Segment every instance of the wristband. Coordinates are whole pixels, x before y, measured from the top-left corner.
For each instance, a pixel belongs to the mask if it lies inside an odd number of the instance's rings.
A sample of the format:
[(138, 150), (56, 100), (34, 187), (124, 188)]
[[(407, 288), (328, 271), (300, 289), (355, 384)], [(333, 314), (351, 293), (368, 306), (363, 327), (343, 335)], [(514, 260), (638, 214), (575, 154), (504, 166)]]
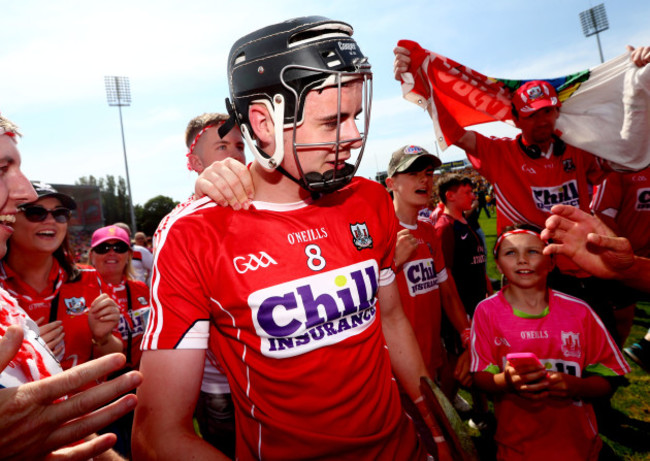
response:
[(465, 328), (461, 333), (461, 343), (463, 348), (467, 350), (470, 340), (471, 332), (471, 328)]

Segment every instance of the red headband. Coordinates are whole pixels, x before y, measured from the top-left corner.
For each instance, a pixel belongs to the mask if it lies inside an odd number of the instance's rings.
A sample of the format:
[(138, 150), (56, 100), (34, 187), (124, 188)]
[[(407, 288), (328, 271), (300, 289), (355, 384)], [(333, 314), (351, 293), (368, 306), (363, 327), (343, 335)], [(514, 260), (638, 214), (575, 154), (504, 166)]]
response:
[(189, 171), (193, 171), (193, 169), (190, 164), (189, 160), (189, 156), (192, 154), (194, 149), (200, 138), (208, 128), (209, 128), (217, 126), (219, 125), (208, 125), (203, 128), (195, 137), (192, 143), (189, 148), (189, 150), (186, 156), (188, 159), (187, 167)]
[(519, 234), (527, 234), (538, 237), (541, 241), (541, 235), (534, 231), (526, 229), (515, 229), (517, 230), (508, 231), (502, 234), (497, 240), (494, 249), (494, 255), (496, 259), (498, 249), (504, 239), (509, 236)]

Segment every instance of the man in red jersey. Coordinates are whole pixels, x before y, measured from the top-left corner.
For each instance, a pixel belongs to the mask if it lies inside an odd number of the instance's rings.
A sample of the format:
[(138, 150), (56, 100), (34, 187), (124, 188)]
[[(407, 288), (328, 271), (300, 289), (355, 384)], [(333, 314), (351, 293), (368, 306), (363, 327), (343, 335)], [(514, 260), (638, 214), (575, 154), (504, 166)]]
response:
[[(256, 199), (245, 212), (219, 207), (208, 199), (198, 200), (164, 222), (157, 233), (152, 292), (153, 311), (145, 336), (141, 370), (145, 377), (134, 425), (134, 455), (139, 458), (164, 457), (171, 459), (198, 457), (219, 459), (221, 454), (194, 434), (191, 415), (199, 392), (206, 350), (213, 351), (226, 370), (236, 408), (237, 440), (236, 447), (238, 459), (424, 459), (426, 455), (402, 409), (393, 371), (412, 400), (420, 398), (419, 377), (428, 375), (411, 327), (401, 308), (393, 263), (397, 227), (391, 199), (380, 184), (354, 177), (361, 158), (348, 162), (365, 144), (369, 120), (371, 68), (353, 39), (350, 25), (320, 17), (297, 18), (253, 32), (237, 41), (229, 55), (228, 76), (233, 103), (230, 107), (255, 158), (250, 168)], [(365, 116), (362, 134), (357, 128), (356, 117)]]

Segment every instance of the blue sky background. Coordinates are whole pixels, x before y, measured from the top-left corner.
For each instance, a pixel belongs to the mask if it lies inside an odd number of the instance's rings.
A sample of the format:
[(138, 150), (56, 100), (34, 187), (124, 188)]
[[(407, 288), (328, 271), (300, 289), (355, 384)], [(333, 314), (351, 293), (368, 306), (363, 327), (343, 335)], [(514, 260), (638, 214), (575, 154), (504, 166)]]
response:
[[(431, 123), (426, 113), (402, 99), (399, 84), (392, 78), (393, 46), (404, 37), (490, 76), (514, 78), (551, 78), (597, 65), (600, 61), (595, 37), (583, 37), (578, 13), (602, 2), (582, 0), (547, 0), (543, 2), (512, 0), (475, 1), (471, 0), (444, 1), (340, 0), (320, 1), (296, 0), (229, 2), (218, 0), (116, 0), (111, 2), (25, 0), (2, 3), (0, 41), (0, 111), (19, 125), (25, 137), (20, 141), (24, 170), (30, 178), (55, 183), (72, 183), (81, 176), (125, 175), (117, 108), (107, 106), (104, 84), (105, 75), (124, 75), (130, 78), (132, 105), (123, 110), (126, 143), (134, 202), (142, 204), (159, 193), (182, 201), (193, 189), (195, 174), (186, 171), (183, 135), (188, 120), (202, 112), (223, 111), (227, 90), (225, 65), (229, 48), (238, 37), (258, 28), (296, 16), (318, 14), (349, 22), (355, 29), (355, 37), (374, 68), (374, 96), (370, 137), (359, 174), (368, 177), (386, 168), (391, 151), (405, 144), (419, 144), (435, 153)], [(646, 0), (604, 1), (611, 28), (600, 35), (606, 61), (625, 52), (625, 44), (650, 45), (650, 3)], [(517, 132), (504, 124), (488, 124), (479, 129), (486, 134), (509, 135)], [(461, 150), (451, 148), (440, 155), (443, 161), (465, 158)]]

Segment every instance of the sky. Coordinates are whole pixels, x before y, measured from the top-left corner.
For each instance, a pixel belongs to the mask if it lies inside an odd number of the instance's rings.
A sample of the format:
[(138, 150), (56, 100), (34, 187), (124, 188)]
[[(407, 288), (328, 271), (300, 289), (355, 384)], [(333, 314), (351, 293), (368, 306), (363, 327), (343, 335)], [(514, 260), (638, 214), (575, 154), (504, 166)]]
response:
[[(349, 22), (355, 29), (354, 37), (373, 67), (373, 101), (368, 143), (358, 174), (369, 178), (386, 169), (391, 152), (406, 144), (417, 144), (436, 154), (432, 125), (427, 113), (402, 98), (399, 83), (392, 78), (393, 49), (399, 39), (415, 40), (427, 49), (446, 56), (489, 76), (526, 79), (556, 77), (599, 65), (600, 61), (596, 36), (584, 38), (578, 14), (602, 2), (586, 0), (548, 0), (541, 2), (514, 0), (473, 1), (423, 0), (402, 1), (384, 0), (249, 0), (241, 3), (218, 0), (115, 0), (110, 2), (62, 0), (23, 0), (2, 3), (0, 44), (0, 112), (19, 125), (24, 136), (19, 143), (25, 173), (31, 179), (54, 183), (73, 184), (80, 176), (126, 176), (118, 109), (107, 105), (104, 76), (129, 76), (132, 104), (122, 110), (126, 150), (134, 204), (142, 204), (160, 194), (181, 201), (190, 195), (197, 175), (186, 170), (184, 131), (189, 119), (204, 112), (224, 112), (227, 94), (226, 65), (229, 48), (239, 37), (264, 26), (298, 16), (319, 15)], [(625, 45), (650, 45), (650, 3), (646, 0), (620, 0), (605, 2), (610, 29), (600, 34), (605, 61), (625, 52)], [(511, 136), (516, 130), (500, 122), (476, 128), (487, 135)], [(439, 154), (443, 162), (465, 158), (462, 151), (453, 147)]]

